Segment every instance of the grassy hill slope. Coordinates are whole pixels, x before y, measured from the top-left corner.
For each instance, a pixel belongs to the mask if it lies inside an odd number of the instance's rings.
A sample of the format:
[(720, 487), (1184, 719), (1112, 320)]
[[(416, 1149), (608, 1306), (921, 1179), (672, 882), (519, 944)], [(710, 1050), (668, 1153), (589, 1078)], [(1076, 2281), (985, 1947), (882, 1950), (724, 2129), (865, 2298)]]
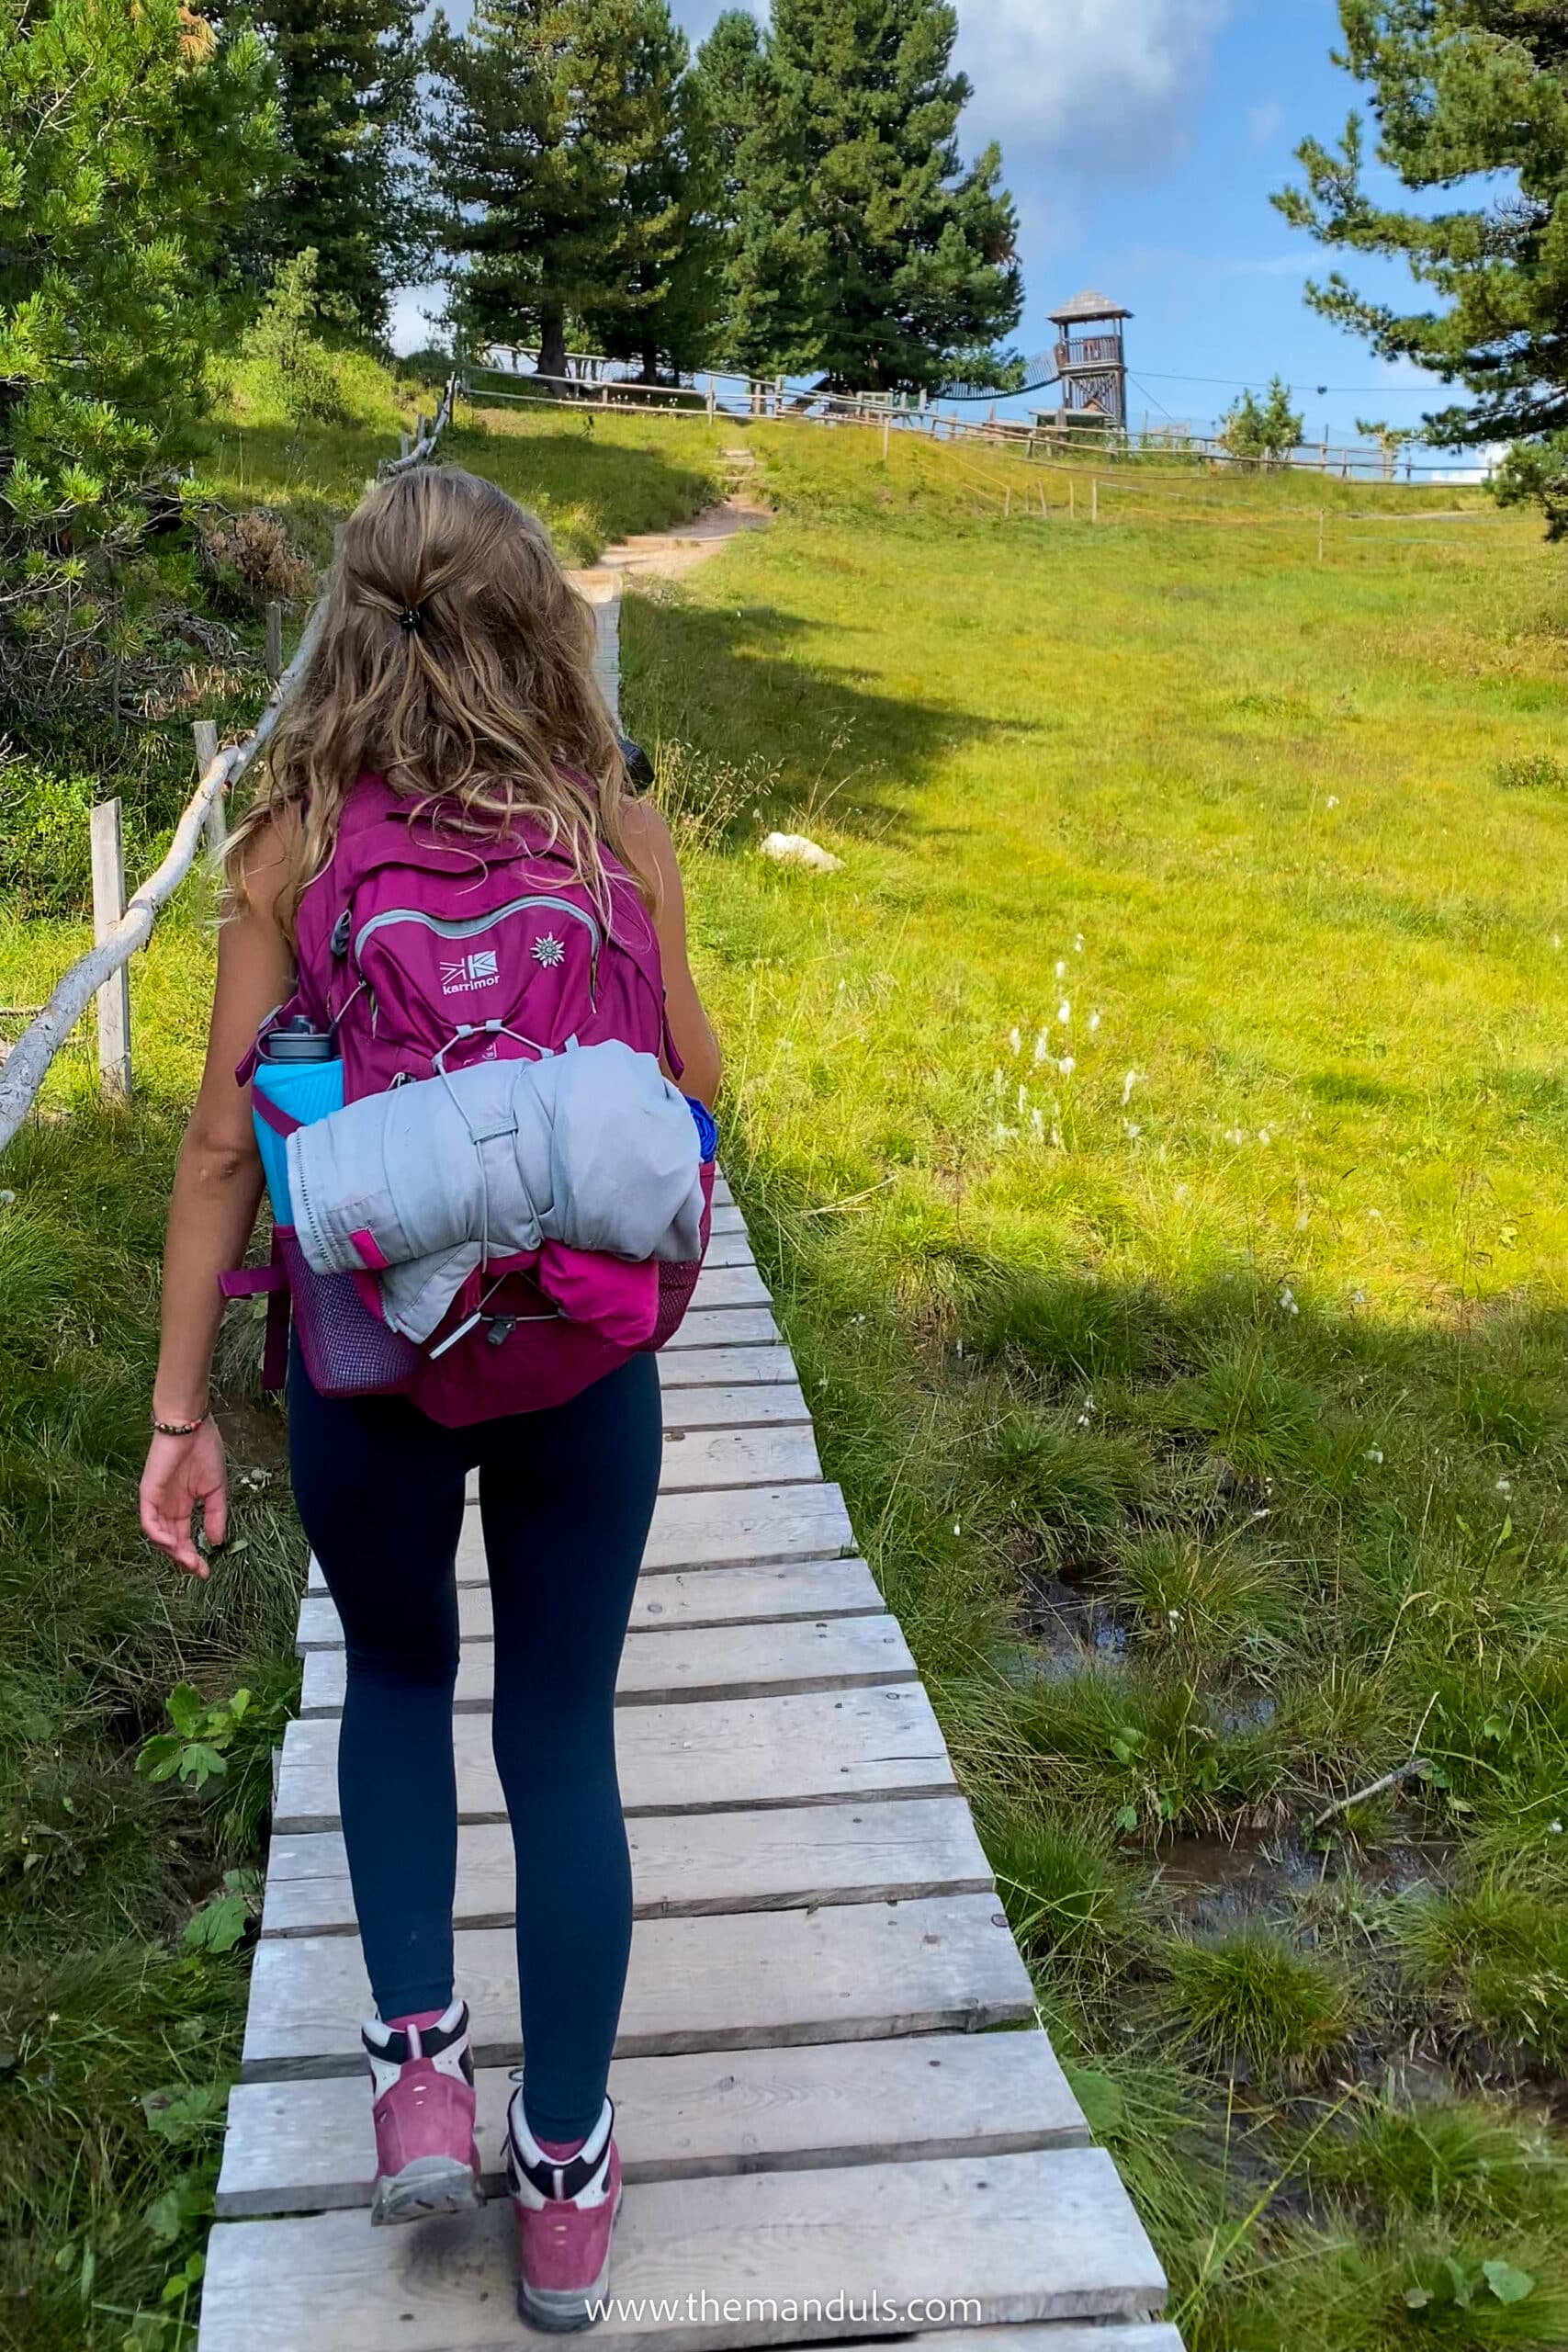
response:
[[(626, 718), (651, 745), (689, 869), (697, 957), (729, 1055), (726, 1148), (860, 1532), (933, 1687), (1060, 2047), (1158, 2235), (1193, 2346), (1353, 2352), (1568, 2341), (1567, 2193), (1549, 2120), (1568, 2055), (1568, 1814), (1561, 1074), (1562, 611), (1556, 560), (1526, 521), (1372, 522), (1427, 503), (1315, 481), (1106, 472), (1094, 528), (1089, 482), (1000, 458), (806, 426), (751, 429), (779, 520), (681, 585), (626, 606)], [(144, 1096), (119, 1119), (92, 1106), (86, 1035), (60, 1063), (45, 1122), (6, 1158), (5, 1349), (24, 1374), (0, 1410), (10, 1520), (1, 1530), (7, 1949), (0, 1987), (0, 2191), (17, 2213), (4, 2279), (28, 2345), (151, 2341), (160, 2290), (196, 2243), (243, 1983), (209, 1901), (254, 1855), (288, 1665), (297, 1564), (274, 1416), (255, 1410), (235, 1344), (230, 1421), (247, 1484), (230, 1558), (208, 1592), (172, 1591), (133, 1532), (163, 1190), (198, 1052), (209, 941), (194, 895), (134, 974)], [(734, 426), (512, 418), (453, 448), (548, 511), (570, 549), (690, 512)], [(214, 462), (319, 548), (370, 454), (346, 436), (295, 443), (220, 433)], [(134, 1779), (128, 1760), (182, 1673), (210, 1699), (252, 1687), (216, 1799)], [(77, 943), (58, 925), (6, 933), (6, 1001), (39, 991)], [(771, 824), (814, 832), (846, 860), (832, 878), (780, 871), (753, 854)], [(1314, 1823), (1415, 1758), (1422, 1771)]]

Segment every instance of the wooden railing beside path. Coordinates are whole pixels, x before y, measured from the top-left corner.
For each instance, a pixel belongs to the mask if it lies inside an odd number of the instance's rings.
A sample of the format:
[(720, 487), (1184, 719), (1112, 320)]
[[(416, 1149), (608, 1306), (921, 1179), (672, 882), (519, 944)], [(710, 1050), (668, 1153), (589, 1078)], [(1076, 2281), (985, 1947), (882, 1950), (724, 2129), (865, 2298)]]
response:
[[(1053, 2052), (933, 1711), (902, 1634), (862, 1558), (839, 1489), (823, 1479), (807, 1403), (738, 1209), (721, 1182), (711, 1251), (689, 1317), (660, 1360), (665, 1436), (663, 1479), (619, 1677), (616, 1746), (633, 1858), (635, 1921), (630, 1973), (611, 2080), (628, 2187), (615, 2245), (609, 2313), (589, 2340), (606, 2352), (721, 2352), (723, 2348), (898, 2334), (935, 2352), (1181, 2352), (1177, 2331), (1156, 2319), (1166, 2289), (1156, 2259), (1109, 2157), (1098, 2149)], [(374, 2138), (357, 2029), (369, 2006), (337, 1808), (336, 1749), (345, 1676), (342, 1628), (313, 1562), (299, 1615), (305, 1693), (283, 1749), (240, 2082), (231, 2095), (197, 2352), (516, 2352), (513, 2252), (499, 2154), (518, 2046), (513, 1854), (491, 1747), (491, 1618), (477, 1504), (471, 1496), (457, 1562), (463, 1653), (454, 1720), (459, 1816), (456, 1940), (458, 1984), (473, 2011), (486, 2206), (475, 2215), (382, 2231), (368, 2225)]]

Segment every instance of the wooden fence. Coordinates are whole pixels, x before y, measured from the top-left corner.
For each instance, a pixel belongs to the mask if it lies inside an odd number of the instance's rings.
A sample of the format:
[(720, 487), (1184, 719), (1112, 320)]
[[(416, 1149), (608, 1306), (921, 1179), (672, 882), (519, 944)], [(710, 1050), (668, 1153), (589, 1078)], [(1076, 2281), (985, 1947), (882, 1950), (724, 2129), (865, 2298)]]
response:
[[(993, 400), (987, 414), (965, 416), (955, 406), (912, 394), (831, 391), (782, 376), (762, 379), (720, 370), (694, 373), (674, 383), (647, 385), (626, 372), (630, 366), (591, 352), (570, 353), (565, 378), (540, 378), (533, 355), (519, 346), (490, 345), (510, 364), (471, 363), (465, 368), (463, 390), (470, 401), (602, 408), (656, 406), (729, 419), (879, 425), (886, 442), (893, 431), (919, 434), (930, 440), (1011, 448), (1032, 458), (1075, 454), (1107, 469), (1162, 457), (1195, 472), (1258, 471), (1259, 460), (1238, 456), (1220, 437), (1169, 424), (1122, 430), (1084, 422), (1064, 426), (1047, 411), (1024, 418), (1001, 416)], [(1269, 459), (1267, 469), (1318, 472), (1342, 479), (1408, 488), (1452, 476), (1453, 466), (1395, 458), (1381, 444), (1337, 446), (1323, 440)]]
[[(324, 606), (319, 601), (307, 618), (292, 661), (282, 668), (282, 608), (269, 605), (266, 622), (266, 663), (273, 684), (269, 701), (251, 734), (220, 751), (212, 721), (197, 721), (194, 732), (199, 779), (161, 864), (127, 901), (120, 805), (118, 798), (97, 805), (91, 813), (95, 946), (67, 970), (0, 1065), (0, 1151), (10, 1142), (36, 1099), (52, 1060), (92, 1001), (97, 997), (99, 1067), (106, 1094), (121, 1100), (132, 1091), (133, 1076), (128, 965), (132, 955), (147, 942), (158, 913), (190, 872), (204, 839), (213, 852), (220, 851), (226, 833), (225, 797), (270, 740), (284, 707), (311, 658), (321, 625)], [(451, 419), (459, 387), (456, 374), (446, 383), (434, 418), (420, 418), (416, 435), (402, 435), (400, 456), (380, 462), (377, 478), (387, 479), (429, 460)]]

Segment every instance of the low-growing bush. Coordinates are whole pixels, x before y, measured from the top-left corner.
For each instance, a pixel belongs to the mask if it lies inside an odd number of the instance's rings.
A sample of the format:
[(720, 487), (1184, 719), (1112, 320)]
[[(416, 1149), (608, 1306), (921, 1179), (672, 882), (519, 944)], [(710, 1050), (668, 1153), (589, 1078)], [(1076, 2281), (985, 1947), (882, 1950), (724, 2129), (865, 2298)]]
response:
[(1544, 752), (1531, 754), (1523, 754), (1500, 763), (1495, 771), (1495, 780), (1499, 786), (1511, 789), (1568, 790), (1568, 763)]

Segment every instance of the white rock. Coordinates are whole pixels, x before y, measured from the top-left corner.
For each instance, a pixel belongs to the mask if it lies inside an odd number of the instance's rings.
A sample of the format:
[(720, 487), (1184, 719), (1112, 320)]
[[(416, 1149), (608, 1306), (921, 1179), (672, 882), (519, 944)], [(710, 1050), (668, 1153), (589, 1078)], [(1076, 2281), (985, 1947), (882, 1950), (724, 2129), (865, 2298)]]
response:
[(801, 865), (818, 872), (829, 873), (842, 870), (843, 861), (805, 836), (775, 832), (769, 833), (761, 845), (761, 854), (775, 862)]

